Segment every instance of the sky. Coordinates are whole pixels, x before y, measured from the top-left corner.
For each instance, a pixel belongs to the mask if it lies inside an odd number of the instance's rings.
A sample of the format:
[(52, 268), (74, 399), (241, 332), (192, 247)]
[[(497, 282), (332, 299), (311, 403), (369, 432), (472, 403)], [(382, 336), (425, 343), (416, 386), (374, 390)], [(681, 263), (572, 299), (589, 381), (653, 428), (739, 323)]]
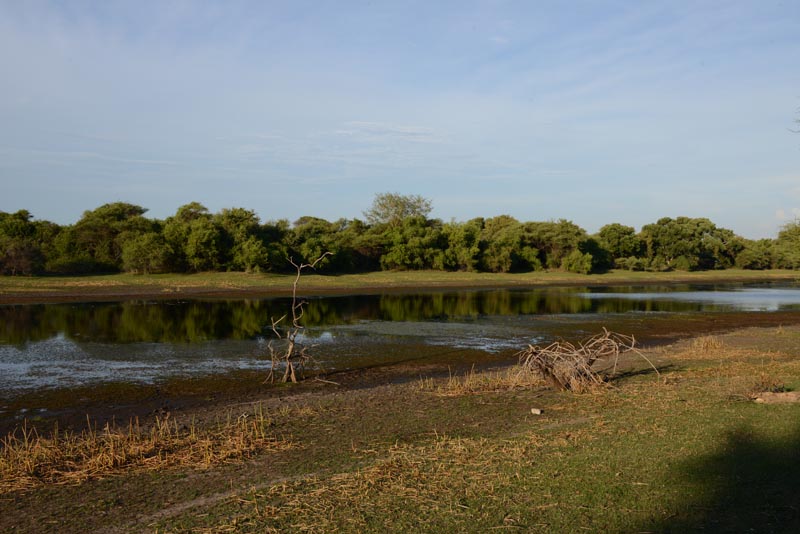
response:
[(800, 5), (796, 0), (712, 1), (395, 1), (79, 1), (0, 0), (0, 211), (28, 210), (36, 217), (68, 225), (103, 203), (121, 201), (147, 207), (149, 217), (164, 218), (194, 200), (214, 211), (235, 206), (253, 210), (265, 221), (311, 215), (328, 219), (361, 218), (378, 192), (420, 195), (433, 201), (432, 216), (448, 221), (509, 214), (525, 222), (566, 218), (592, 232), (613, 221), (639, 228), (662, 217), (705, 217), (748, 238), (774, 237), (782, 225), (800, 216), (800, 117)]

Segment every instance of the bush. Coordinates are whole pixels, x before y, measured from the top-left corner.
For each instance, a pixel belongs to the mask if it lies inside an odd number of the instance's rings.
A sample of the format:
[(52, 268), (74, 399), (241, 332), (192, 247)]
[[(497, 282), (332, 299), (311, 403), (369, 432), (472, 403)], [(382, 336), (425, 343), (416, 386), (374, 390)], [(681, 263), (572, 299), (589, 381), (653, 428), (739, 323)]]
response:
[(671, 266), (676, 270), (685, 271), (689, 271), (694, 270), (694, 266), (692, 261), (688, 257), (684, 256), (679, 256), (672, 262)]
[(615, 267), (618, 269), (623, 269), (631, 271), (644, 271), (647, 267), (647, 262), (643, 259), (632, 256), (625, 258), (617, 258), (615, 261)]
[(571, 252), (570, 254), (565, 257), (562, 263), (562, 269), (567, 270), (565, 271), (581, 274), (588, 274), (592, 272), (593, 258), (591, 254), (587, 253), (582, 253), (576, 249)]
[(150, 232), (140, 235), (125, 242), (122, 252), (123, 267), (126, 271), (138, 274), (159, 273), (168, 271), (171, 253), (171, 249), (160, 234)]
[(760, 270), (769, 269), (772, 264), (772, 255), (769, 249), (760, 247), (749, 248), (749, 247), (741, 251), (736, 257), (735, 264), (738, 268), (752, 270)]
[(667, 272), (673, 269), (671, 267), (667, 262), (662, 256), (656, 256), (650, 260), (647, 265), (647, 270), (653, 272)]

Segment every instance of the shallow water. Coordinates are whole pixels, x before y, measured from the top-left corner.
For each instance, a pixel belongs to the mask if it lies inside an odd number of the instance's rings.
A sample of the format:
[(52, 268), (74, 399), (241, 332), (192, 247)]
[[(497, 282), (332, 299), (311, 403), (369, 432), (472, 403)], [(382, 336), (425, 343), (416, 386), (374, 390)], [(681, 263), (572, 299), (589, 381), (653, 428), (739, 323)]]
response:
[[(507, 357), (530, 344), (544, 343), (559, 338), (575, 340), (600, 331), (603, 326), (634, 335), (645, 344), (668, 340), (690, 331), (710, 331), (754, 324), (800, 320), (800, 287), (788, 285), (726, 285), (698, 286), (583, 288), (556, 288), (529, 290), (430, 291), (422, 293), (310, 298), (303, 321), (307, 328), (304, 339), (321, 368), (332, 371), (411, 361), (456, 361), (482, 354), (489, 359)], [(153, 383), (170, 378), (214, 374), (243, 369), (269, 370), (268, 345), (275, 338), (270, 321), (285, 314), (291, 302), (286, 299), (236, 300), (141, 301), (0, 306), (0, 397), (8, 398), (25, 391), (90, 385), (104, 382)]]

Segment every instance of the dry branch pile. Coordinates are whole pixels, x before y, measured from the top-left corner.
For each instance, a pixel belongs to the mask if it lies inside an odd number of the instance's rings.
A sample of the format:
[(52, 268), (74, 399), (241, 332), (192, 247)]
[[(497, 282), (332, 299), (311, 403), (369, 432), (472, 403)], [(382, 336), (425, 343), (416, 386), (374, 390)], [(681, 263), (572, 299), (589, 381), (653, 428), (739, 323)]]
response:
[(658, 375), (658, 370), (642, 353), (635, 348), (636, 342), (635, 337), (611, 332), (604, 328), (602, 333), (591, 337), (575, 345), (566, 341), (557, 341), (545, 347), (531, 346), (519, 353), (520, 363), (525, 369), (536, 372), (556, 389), (582, 392), (601, 385), (605, 383), (605, 376), (596, 368), (601, 364), (605, 364), (604, 369), (612, 368), (611, 375), (615, 374), (620, 355), (632, 350), (649, 363)]

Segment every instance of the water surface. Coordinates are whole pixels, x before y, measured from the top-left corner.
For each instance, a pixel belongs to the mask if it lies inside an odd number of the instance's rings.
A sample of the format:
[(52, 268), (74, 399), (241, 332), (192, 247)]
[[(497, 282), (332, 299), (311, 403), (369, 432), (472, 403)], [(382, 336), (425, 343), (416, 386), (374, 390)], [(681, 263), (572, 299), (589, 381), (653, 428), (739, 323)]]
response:
[[(411, 361), (455, 361), (484, 358), (507, 359), (529, 344), (544, 343), (559, 338), (576, 340), (599, 331), (603, 327), (634, 335), (645, 344), (674, 338), (681, 333), (800, 319), (800, 287), (788, 285), (727, 285), (712, 286), (565, 288), (520, 290), (431, 291), (419, 293), (309, 298), (303, 321), (307, 327), (303, 339), (322, 368), (331, 371)], [(175, 377), (213, 374), (243, 369), (269, 370), (268, 345), (276, 340), (271, 324), (289, 310), (289, 299), (142, 301), (0, 306), (0, 397), (43, 388), (71, 387), (111, 381), (150, 383)]]

